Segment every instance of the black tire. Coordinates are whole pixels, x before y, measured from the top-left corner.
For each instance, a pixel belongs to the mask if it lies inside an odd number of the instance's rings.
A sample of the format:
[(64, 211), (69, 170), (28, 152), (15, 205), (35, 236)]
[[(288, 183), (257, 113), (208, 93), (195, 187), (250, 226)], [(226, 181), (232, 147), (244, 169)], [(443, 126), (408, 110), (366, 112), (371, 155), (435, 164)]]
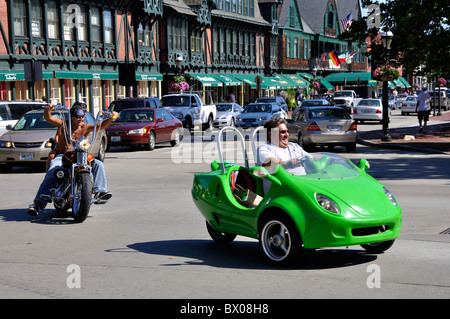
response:
[(171, 146), (174, 147), (179, 145), (180, 144), (181, 136), (180, 138), (180, 133), (178, 129), (177, 129), (173, 131), (173, 135), (174, 139), (170, 141)]
[(76, 197), (73, 201), (72, 211), (75, 222), (80, 223), (84, 221), (87, 217), (89, 213), (91, 205), (92, 195), (92, 190), (93, 184), (91, 176), (89, 172), (82, 172), (77, 175), (75, 182), (75, 191)]
[(206, 224), (207, 230), (212, 239), (216, 242), (222, 244), (228, 244), (232, 242), (236, 237), (238, 235), (233, 234), (225, 233), (220, 232), (216, 230), (210, 225), (208, 221), (206, 221)]
[(193, 131), (193, 127), (194, 128), (190, 117), (188, 117), (185, 119), (184, 126), (189, 133), (191, 133)]
[(100, 147), (98, 152), (97, 159), (102, 162), (104, 161), (106, 153), (106, 147), (107, 141), (104, 139), (102, 139), (100, 143)]
[(154, 132), (152, 130), (149, 134), (149, 138), (147, 144), (145, 144), (145, 149), (151, 151), (153, 151), (155, 149), (156, 141), (156, 137)]
[(346, 147), (347, 152), (352, 152), (356, 151), (356, 143), (349, 143), (351, 144), (347, 144)]
[(266, 217), (261, 221), (259, 233), (259, 241), (261, 249), (269, 261), (271, 263), (278, 266), (286, 266), (298, 261), (299, 261), (301, 255), (304, 250), (300, 234), (296, 226), (290, 217), (277, 213)]
[(213, 128), (214, 120), (212, 116), (210, 115), (208, 118), (207, 123), (203, 124), (202, 127), (203, 131), (205, 131), (209, 129), (212, 129)]
[(372, 253), (377, 254), (382, 253), (388, 249), (393, 245), (395, 240), (393, 239), (394, 240), (390, 240), (376, 243), (368, 244), (361, 245), (361, 247), (365, 249), (368, 253)]

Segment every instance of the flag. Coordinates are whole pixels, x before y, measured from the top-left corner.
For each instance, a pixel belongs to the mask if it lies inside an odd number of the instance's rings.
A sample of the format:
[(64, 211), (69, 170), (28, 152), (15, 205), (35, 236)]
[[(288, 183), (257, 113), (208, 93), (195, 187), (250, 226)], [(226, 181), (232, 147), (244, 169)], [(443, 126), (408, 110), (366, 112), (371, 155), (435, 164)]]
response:
[(351, 11), (348, 15), (340, 20), (344, 31), (347, 31), (349, 28), (352, 22), (353, 16), (352, 18), (352, 13)]
[(328, 55), (333, 62), (333, 63), (335, 66), (339, 66), (339, 61), (335, 53), (335, 51), (333, 51), (328, 54)]
[(342, 52), (344, 53), (340, 53), (338, 56), (338, 59), (340, 63), (342, 63), (346, 62), (346, 52)]

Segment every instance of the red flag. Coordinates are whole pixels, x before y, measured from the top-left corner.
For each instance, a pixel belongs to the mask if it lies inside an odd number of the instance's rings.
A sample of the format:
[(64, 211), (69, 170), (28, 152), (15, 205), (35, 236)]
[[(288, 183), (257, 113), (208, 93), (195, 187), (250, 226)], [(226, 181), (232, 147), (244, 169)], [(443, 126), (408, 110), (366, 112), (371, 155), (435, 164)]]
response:
[(328, 55), (333, 62), (333, 63), (335, 66), (339, 66), (340, 65), (339, 60), (336, 55), (334, 51), (332, 53), (331, 51)]

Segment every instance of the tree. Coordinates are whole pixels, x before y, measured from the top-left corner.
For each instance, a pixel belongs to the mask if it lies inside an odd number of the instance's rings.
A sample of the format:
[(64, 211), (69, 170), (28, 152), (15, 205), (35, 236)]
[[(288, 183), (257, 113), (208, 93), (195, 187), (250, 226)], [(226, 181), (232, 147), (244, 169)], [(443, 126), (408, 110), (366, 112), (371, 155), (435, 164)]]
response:
[[(387, 0), (382, 3), (371, 0), (362, 0), (362, 6), (366, 7), (372, 4), (377, 4), (381, 12), (381, 28), (369, 28), (366, 17), (352, 23), (350, 30), (341, 34), (340, 39), (352, 39), (362, 44), (369, 36), (371, 40), (367, 47), (371, 49), (367, 55), (377, 56), (383, 51), (380, 44), (375, 41), (376, 35), (388, 27), (393, 32), (394, 36), (392, 43), (391, 57), (398, 57), (398, 62), (405, 67), (408, 72), (429, 77), (441, 76), (445, 78), (450, 78), (450, 44), (449, 9), (448, 0)], [(423, 66), (420, 72), (418, 66)]]

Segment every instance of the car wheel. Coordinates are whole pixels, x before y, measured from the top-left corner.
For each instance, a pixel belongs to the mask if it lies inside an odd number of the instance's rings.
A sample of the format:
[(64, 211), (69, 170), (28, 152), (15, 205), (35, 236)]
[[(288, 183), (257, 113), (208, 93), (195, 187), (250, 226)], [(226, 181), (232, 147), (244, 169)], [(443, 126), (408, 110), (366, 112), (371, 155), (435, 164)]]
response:
[(102, 138), (98, 153), (97, 158), (99, 161), (103, 162), (105, 158), (106, 146), (105, 148), (106, 141), (103, 139)]
[(189, 133), (191, 133), (193, 129), (193, 126), (190, 118), (186, 118), (184, 126)]
[(207, 129), (212, 129), (213, 127), (214, 120), (213, 119), (211, 116), (209, 116), (207, 122), (208, 123), (203, 124), (203, 127), (202, 127), (204, 131), (209, 130)]
[(207, 220), (206, 223), (207, 230), (209, 234), (214, 241), (218, 243), (225, 244), (231, 243), (236, 237), (238, 235), (227, 233), (223, 233), (218, 231), (211, 226)]
[(278, 265), (287, 265), (299, 259), (303, 249), (302, 241), (297, 228), (293, 221), (288, 216), (275, 214), (267, 217), (262, 221), (259, 236), (259, 240), (260, 246), (265, 255), (271, 263)]
[(231, 118), (231, 123), (229, 124), (233, 127), (237, 126), (236, 125), (235, 120), (234, 118)]
[(360, 246), (365, 249), (368, 253), (372, 253), (376, 254), (381, 253), (385, 251), (391, 247), (394, 243), (395, 240), (387, 240), (389, 241), (377, 242), (379, 243), (365, 244)]
[(180, 144), (180, 134), (178, 129), (177, 128), (174, 132), (174, 138), (170, 143), (172, 147), (177, 146)]
[(146, 150), (153, 151), (155, 147), (156, 141), (155, 133), (154, 132), (150, 132), (149, 135), (148, 143), (145, 146)]

